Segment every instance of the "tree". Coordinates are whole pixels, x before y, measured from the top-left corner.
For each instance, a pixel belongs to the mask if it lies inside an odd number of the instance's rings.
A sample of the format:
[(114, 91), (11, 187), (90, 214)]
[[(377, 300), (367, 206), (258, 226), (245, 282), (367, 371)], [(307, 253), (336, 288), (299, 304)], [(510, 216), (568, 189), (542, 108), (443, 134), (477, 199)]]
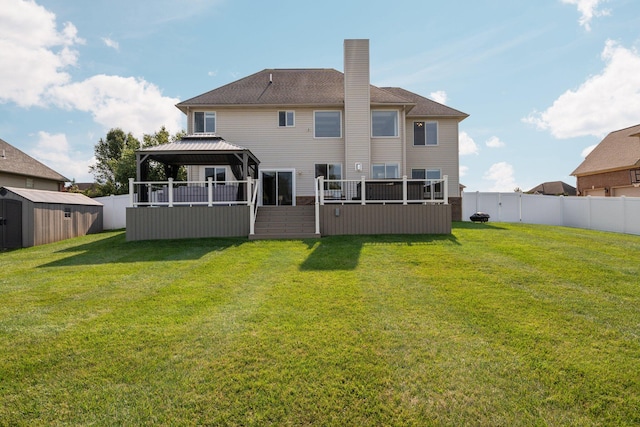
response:
[[(164, 126), (160, 130), (152, 134), (143, 135), (143, 144), (130, 133), (125, 133), (121, 128), (112, 128), (105, 137), (100, 139), (94, 148), (96, 163), (89, 168), (97, 181), (97, 188), (93, 189), (91, 196), (99, 196), (125, 194), (129, 192), (129, 178), (135, 178), (137, 169), (135, 152), (139, 149), (169, 143), (181, 138), (185, 132), (179, 132), (171, 136)], [(155, 162), (151, 163), (148, 179), (155, 181), (166, 181), (166, 176), (164, 165)], [(178, 179), (186, 180), (186, 172), (184, 166), (179, 171)]]

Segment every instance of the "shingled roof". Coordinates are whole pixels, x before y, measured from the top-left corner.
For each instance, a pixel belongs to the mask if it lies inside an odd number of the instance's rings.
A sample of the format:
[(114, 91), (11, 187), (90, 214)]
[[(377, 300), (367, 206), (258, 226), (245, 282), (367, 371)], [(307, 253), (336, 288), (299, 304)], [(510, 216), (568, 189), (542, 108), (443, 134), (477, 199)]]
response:
[(70, 180), (42, 163), (29, 156), (20, 150), (0, 138), (0, 173), (12, 174), (45, 179), (64, 183)]
[(634, 168), (640, 166), (640, 124), (631, 127), (615, 131), (606, 136), (575, 170), (570, 175), (577, 176)]
[(531, 194), (554, 195), (559, 195), (576, 196), (576, 188), (564, 182), (560, 181), (553, 181), (551, 182), (545, 182), (541, 184), (526, 192), (526, 193)]
[[(334, 69), (266, 69), (259, 72), (177, 104), (178, 108), (186, 114), (188, 107), (237, 106), (344, 106), (344, 74)], [(411, 109), (411, 115), (467, 118), (465, 114), (400, 88), (380, 88), (370, 84), (370, 96), (372, 105), (404, 105)]]

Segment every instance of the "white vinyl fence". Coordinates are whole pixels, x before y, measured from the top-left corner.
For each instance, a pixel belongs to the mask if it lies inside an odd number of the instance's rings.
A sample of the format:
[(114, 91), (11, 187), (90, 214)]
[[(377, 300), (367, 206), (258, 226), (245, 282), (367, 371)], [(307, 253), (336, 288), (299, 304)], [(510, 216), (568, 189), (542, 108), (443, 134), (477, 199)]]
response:
[(126, 208), (130, 206), (130, 196), (127, 194), (125, 195), (98, 197), (94, 199), (103, 204), (103, 230), (113, 230), (126, 228)]
[(476, 212), (484, 212), (490, 215), (490, 222), (515, 222), (564, 226), (640, 235), (640, 197), (602, 197), (588, 196), (584, 197), (531, 195), (520, 193), (496, 193), (464, 192), (462, 199), (462, 219), (468, 222), (470, 216)]

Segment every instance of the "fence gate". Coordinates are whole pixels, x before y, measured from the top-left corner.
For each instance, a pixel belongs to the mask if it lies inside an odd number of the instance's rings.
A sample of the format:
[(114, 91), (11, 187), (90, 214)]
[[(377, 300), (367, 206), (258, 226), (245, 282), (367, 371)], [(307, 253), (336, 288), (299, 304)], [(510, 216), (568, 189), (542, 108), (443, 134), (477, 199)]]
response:
[(4, 250), (7, 249), (22, 248), (22, 202), (10, 199), (2, 199), (0, 202), (0, 249)]

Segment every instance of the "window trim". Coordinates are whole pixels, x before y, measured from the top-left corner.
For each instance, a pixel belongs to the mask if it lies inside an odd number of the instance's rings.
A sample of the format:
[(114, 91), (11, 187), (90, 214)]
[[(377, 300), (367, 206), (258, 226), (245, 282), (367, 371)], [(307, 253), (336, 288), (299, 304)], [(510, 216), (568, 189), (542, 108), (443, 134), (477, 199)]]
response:
[[(343, 114), (341, 110), (314, 110), (313, 115), (313, 130), (314, 128), (313, 135), (314, 139), (338, 139), (343, 137)], [(339, 136), (317, 136), (316, 133), (317, 129), (316, 128), (316, 114), (319, 113), (329, 113), (327, 112), (338, 113), (339, 123)]]
[[(216, 133), (217, 127), (217, 116), (216, 111), (194, 111), (192, 116), (193, 134), (211, 134)], [(200, 132), (196, 131), (196, 114), (200, 113), (204, 114), (203, 115), (203, 121), (204, 131)], [(214, 124), (214, 129), (211, 131), (207, 130), (206, 126), (207, 120), (207, 115), (213, 116)]]
[[(396, 162), (381, 162), (379, 163), (372, 163), (371, 166), (371, 175), (372, 179), (399, 179), (400, 177), (400, 164)], [(383, 165), (385, 169), (385, 177), (383, 178), (378, 178), (374, 177), (374, 167), (376, 166), (380, 166)], [(396, 168), (397, 176), (393, 177), (387, 177), (387, 167), (389, 167), (390, 166), (395, 166)]]
[[(278, 110), (278, 127), (281, 128), (286, 128), (295, 127), (295, 111), (293, 110)], [(284, 125), (281, 124), (281, 114), (283, 114), (284, 112)], [(289, 123), (288, 116), (289, 118), (289, 114), (291, 114), (291, 123)]]
[[(414, 120), (413, 123), (413, 139), (412, 143), (414, 147), (431, 147), (439, 145), (439, 122), (434, 120)], [(425, 135), (424, 140), (424, 144), (416, 144), (416, 138), (415, 129), (417, 123), (424, 123), (425, 128), (424, 135)], [(436, 128), (436, 139), (435, 143), (428, 144), (427, 124), (435, 124)]]
[[(381, 109), (377, 110), (371, 110), (371, 138), (399, 138), (399, 114), (398, 110), (388, 109)], [(394, 135), (375, 135), (374, 130), (374, 113), (378, 113), (380, 112), (391, 112), (395, 113)]]

